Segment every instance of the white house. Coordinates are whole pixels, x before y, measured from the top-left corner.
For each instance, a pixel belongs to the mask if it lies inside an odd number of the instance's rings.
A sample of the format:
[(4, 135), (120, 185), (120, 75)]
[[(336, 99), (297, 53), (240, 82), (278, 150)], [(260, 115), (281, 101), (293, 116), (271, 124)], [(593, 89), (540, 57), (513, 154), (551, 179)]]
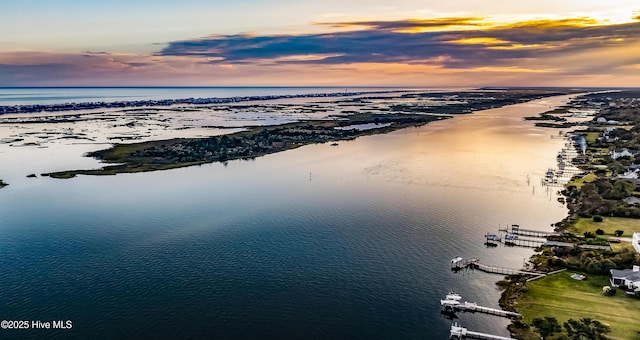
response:
[(634, 264), (633, 269), (629, 269), (621, 270), (611, 269), (610, 272), (612, 277), (610, 281), (612, 286), (635, 291), (640, 291), (640, 266), (635, 266)]
[(640, 253), (640, 233), (636, 232), (635, 231), (632, 237), (632, 244), (635, 250), (639, 253)]
[(611, 154), (611, 158), (615, 160), (616, 159), (622, 157), (629, 156), (629, 157), (633, 156), (633, 154), (629, 149), (625, 148), (620, 151), (613, 151)]
[(624, 198), (623, 201), (625, 203), (629, 205), (640, 205), (640, 198), (633, 196), (629, 196), (631, 197)]
[(640, 170), (635, 169), (637, 170), (632, 170), (628, 171), (621, 175), (617, 175), (616, 178), (618, 179), (622, 179), (635, 180), (639, 178), (638, 172), (640, 171)]

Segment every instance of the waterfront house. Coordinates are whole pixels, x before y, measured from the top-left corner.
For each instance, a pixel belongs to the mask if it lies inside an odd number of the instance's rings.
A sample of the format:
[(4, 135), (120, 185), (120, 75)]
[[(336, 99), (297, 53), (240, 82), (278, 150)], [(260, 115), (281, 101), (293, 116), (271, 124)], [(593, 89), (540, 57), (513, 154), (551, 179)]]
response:
[(611, 158), (615, 160), (621, 157), (631, 157), (634, 155), (633, 152), (626, 148), (625, 148), (620, 151), (615, 151), (611, 152)]
[(633, 196), (631, 196), (624, 199), (623, 198), (623, 202), (629, 205), (640, 205), (640, 198)]
[(628, 269), (622, 270), (611, 269), (610, 272), (612, 277), (610, 281), (612, 286), (618, 287), (623, 289), (635, 291), (640, 291), (640, 266), (636, 266), (634, 265), (632, 269)]
[(618, 175), (614, 178), (619, 179), (635, 180), (639, 178), (638, 172), (640, 172), (640, 170), (636, 169), (637, 170), (630, 170), (624, 173), (625, 174)]
[(600, 134), (602, 135), (598, 138), (601, 142), (602, 141), (609, 143), (619, 140), (619, 138), (614, 136), (615, 137), (611, 137), (611, 135), (609, 135), (617, 129), (614, 127), (608, 127)]

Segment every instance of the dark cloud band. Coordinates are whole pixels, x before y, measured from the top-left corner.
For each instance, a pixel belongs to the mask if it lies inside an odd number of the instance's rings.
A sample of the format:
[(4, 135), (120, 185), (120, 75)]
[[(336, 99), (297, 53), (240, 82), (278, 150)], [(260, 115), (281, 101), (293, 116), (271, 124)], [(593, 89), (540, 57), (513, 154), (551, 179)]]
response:
[[(514, 60), (558, 58), (566, 54), (611, 46), (640, 37), (640, 26), (638, 22), (614, 25), (598, 25), (594, 20), (587, 18), (556, 20), (530, 21), (501, 26), (489, 26), (483, 22), (483, 18), (466, 17), (427, 20), (376, 21), (323, 24), (329, 26), (359, 28), (354, 30), (321, 34), (295, 35), (218, 35), (198, 39), (171, 42), (157, 54), (163, 56), (194, 56), (214, 58), (215, 62), (233, 63), (256, 62), (286, 64), (303, 63), (316, 64), (383, 63), (437, 64), (443, 67), (468, 68), (482, 66), (497, 66), (513, 64)], [(314, 54), (316, 58), (295, 58)]]

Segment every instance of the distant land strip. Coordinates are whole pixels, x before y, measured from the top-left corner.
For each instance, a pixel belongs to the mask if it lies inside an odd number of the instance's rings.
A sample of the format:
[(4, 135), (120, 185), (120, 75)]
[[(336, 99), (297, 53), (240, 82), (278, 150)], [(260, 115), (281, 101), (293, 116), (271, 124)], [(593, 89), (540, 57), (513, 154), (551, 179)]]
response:
[(169, 106), (183, 104), (190, 105), (225, 104), (238, 102), (301, 98), (310, 98), (333, 97), (354, 96), (368, 94), (377, 94), (407, 92), (418, 91), (416, 90), (386, 90), (384, 91), (346, 92), (324, 93), (294, 94), (252, 96), (197, 98), (146, 100), (122, 101), (107, 102), (103, 101), (74, 103), (46, 104), (20, 104), (8, 106), (0, 106), (0, 114), (51, 112), (86, 110), (105, 108), (123, 108), (136, 107), (159, 106)]

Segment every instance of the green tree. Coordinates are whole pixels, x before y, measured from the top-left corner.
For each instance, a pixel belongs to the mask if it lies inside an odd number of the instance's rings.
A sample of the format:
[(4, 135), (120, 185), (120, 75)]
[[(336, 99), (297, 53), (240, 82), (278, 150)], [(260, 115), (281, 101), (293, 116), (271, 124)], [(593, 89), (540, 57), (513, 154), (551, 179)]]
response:
[(553, 335), (554, 333), (561, 332), (562, 328), (555, 317), (550, 317), (546, 316), (544, 319), (540, 318), (536, 318), (532, 321), (532, 325), (541, 336), (544, 340), (549, 336)]
[(582, 318), (578, 321), (571, 319), (564, 323), (564, 327), (567, 332), (568, 339), (575, 340), (605, 340), (609, 339), (604, 335), (610, 332), (610, 327), (590, 318)]
[(635, 188), (634, 184), (626, 180), (617, 180), (613, 185), (611, 189), (603, 194), (603, 198), (616, 199), (621, 199), (630, 196), (633, 192)]
[(630, 196), (633, 192), (635, 189), (635, 184), (628, 180), (619, 180), (614, 183), (614, 188), (619, 188), (621, 192), (623, 192), (626, 197)]
[(584, 270), (592, 274), (598, 274), (602, 273), (603, 269), (601, 262), (595, 259), (590, 259), (584, 266)]

